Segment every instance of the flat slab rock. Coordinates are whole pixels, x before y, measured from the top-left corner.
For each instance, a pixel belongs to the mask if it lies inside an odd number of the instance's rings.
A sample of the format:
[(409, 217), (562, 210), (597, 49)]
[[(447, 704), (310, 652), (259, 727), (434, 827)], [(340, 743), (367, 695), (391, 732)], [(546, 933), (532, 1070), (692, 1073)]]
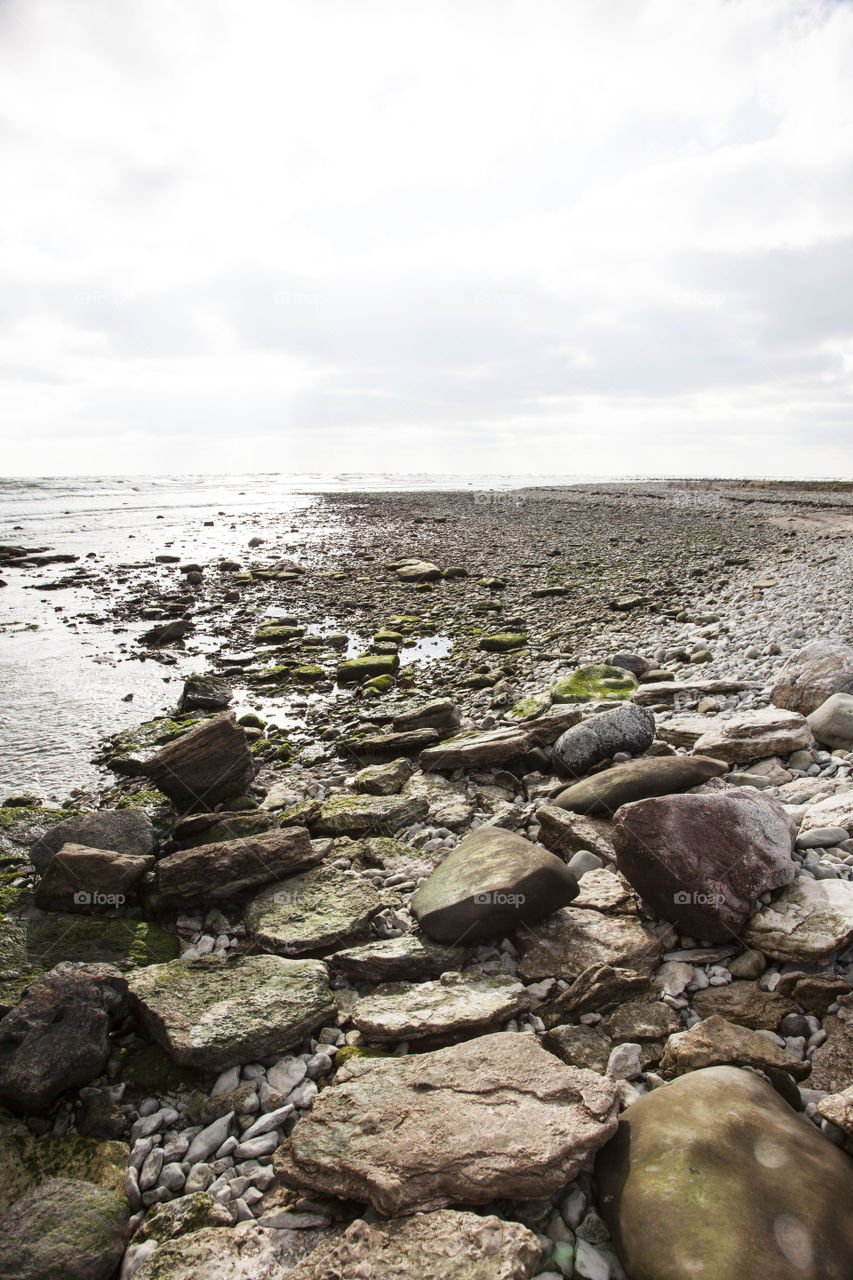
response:
[(315, 960), (289, 960), (274, 955), (225, 957), (205, 956), (192, 961), (177, 960), (165, 965), (152, 965), (129, 976), (130, 1000), (148, 1034), (180, 1064), (216, 1072), (294, 1048), (314, 1029), (328, 1022), (336, 1012), (325, 965)]
[(384, 939), (336, 952), (327, 958), (328, 964), (356, 982), (371, 982), (420, 981), (438, 977), (443, 973), (460, 970), (464, 965), (467, 953), (464, 948), (451, 947), (436, 943), (418, 934), (405, 934), (394, 938)]
[(144, 811), (136, 809), (100, 810), (68, 818), (52, 827), (30, 847), (29, 858), (40, 874), (44, 874), (49, 862), (63, 845), (71, 843), (114, 852), (133, 857), (146, 858), (153, 854), (155, 846), (154, 830), (150, 819)]
[(507, 763), (535, 747), (550, 746), (567, 729), (581, 720), (581, 713), (573, 708), (561, 708), (552, 714), (546, 714), (529, 724), (484, 731), (473, 731), (447, 739), (421, 752), (418, 761), (423, 770), (447, 770), (462, 767), (469, 768)]
[(477, 1032), (504, 1022), (529, 1006), (529, 998), (523, 985), (508, 975), (485, 975), (469, 971), (465, 973), (446, 973), (434, 981), (388, 984), (381, 986), (355, 1004), (351, 1015), (354, 1025), (370, 1041), (393, 1041)]
[(647, 974), (655, 967), (662, 950), (661, 942), (655, 935), (645, 929), (637, 919), (627, 915), (609, 915), (595, 910), (569, 907), (558, 911), (539, 924), (520, 931), (518, 941), (522, 953), (518, 973), (526, 983), (552, 976), (571, 982), (591, 966), (603, 965), (628, 968)]
[(811, 1070), (810, 1063), (793, 1057), (762, 1033), (731, 1022), (718, 1015), (713, 1015), (696, 1024), (688, 1030), (677, 1032), (668, 1038), (660, 1066), (663, 1076), (676, 1076), (698, 1069), (722, 1065), (731, 1065), (767, 1070), (777, 1069), (788, 1072), (794, 1079), (803, 1080)]
[(824, 960), (837, 950), (845, 948), (853, 938), (853, 882), (837, 880), (812, 880), (806, 877), (800, 877), (780, 892), (769, 905), (763, 907), (752, 916), (742, 934), (744, 942), (778, 961), (801, 961), (809, 963)]
[(695, 753), (732, 763), (757, 761), (772, 756), (786, 756), (797, 750), (810, 748), (813, 744), (812, 732), (806, 719), (797, 712), (772, 707), (714, 718), (692, 749)]
[(263, 889), (248, 905), (245, 914), (246, 927), (255, 940), (265, 949), (275, 953), (294, 956), (322, 952), (363, 935), (367, 930), (371, 916), (381, 909), (382, 901), (376, 889), (364, 878), (329, 867), (318, 867)]
[(141, 771), (178, 806), (185, 809), (212, 810), (216, 804), (244, 791), (255, 775), (255, 765), (244, 730), (231, 712), (213, 718), (169, 743), (141, 765)]
[(811, 830), (823, 827), (837, 826), (853, 832), (853, 786), (845, 790), (817, 801), (809, 806), (800, 827), (800, 833), (804, 834)]
[(293, 1274), (293, 1268), (323, 1239), (327, 1232), (314, 1230), (278, 1230), (264, 1227), (255, 1222), (243, 1222), (232, 1228), (208, 1227), (159, 1244), (151, 1256), (141, 1263), (133, 1273), (135, 1280), (285, 1280)]
[(539, 841), (552, 851), (567, 860), (578, 850), (586, 850), (595, 854), (607, 863), (615, 861), (610, 824), (604, 820), (579, 814), (548, 804), (540, 807), (536, 813), (536, 820), (539, 824)]
[(519, 1223), (504, 1221), (493, 1216), (448, 1210), (437, 1211), (372, 1223), (359, 1219), (317, 1247), (306, 1260), (290, 1271), (288, 1280), (328, 1280), (332, 1277), (369, 1276), (371, 1280), (424, 1280), (434, 1277), (444, 1280), (526, 1280), (534, 1275), (542, 1251), (536, 1234)]
[(593, 1072), (567, 1066), (545, 1050), (528, 1034), (497, 1033), (425, 1054), (399, 1058), (354, 1058), (339, 1068), (334, 1085), (322, 1091), (274, 1157), (274, 1166), (284, 1184), (373, 1204), (379, 1212), (390, 1216), (459, 1203), (487, 1203), (498, 1197), (542, 1200), (573, 1179), (587, 1158), (614, 1134), (617, 1126), (617, 1093), (612, 1081)]
[(321, 805), (319, 815), (308, 823), (312, 834), (318, 836), (349, 836), (355, 838), (367, 836), (393, 835), (397, 831), (423, 818), (428, 810), (428, 802), (423, 797), (399, 795), (382, 796), (358, 795), (332, 798)]
[(170, 907), (199, 902), (227, 900), (246, 890), (276, 881), (313, 866), (321, 860), (322, 854), (316, 849), (304, 827), (295, 826), (265, 832), (257, 835), (206, 844), (178, 851), (159, 860), (155, 869), (160, 906)]
[(752, 1073), (727, 1066), (694, 1071), (638, 1100), (622, 1114), (617, 1135), (597, 1156), (595, 1174), (601, 1212), (609, 1227), (622, 1264), (629, 1276), (663, 1280), (807, 1280), (841, 1280), (853, 1274), (853, 1217), (845, 1211), (853, 1196), (853, 1163), (806, 1120), (796, 1114), (767, 1083)]
[(34, 900), (41, 909), (87, 913), (120, 910), (129, 901), (135, 899), (137, 886), (144, 873), (154, 865), (154, 857), (123, 854), (67, 842), (51, 859), (35, 889)]
[(853, 1087), (853, 994), (846, 994), (839, 999), (837, 1012), (825, 1017), (823, 1025), (827, 1035), (826, 1041), (813, 1052), (812, 1059), (813, 1067), (809, 1087), (836, 1092)]
[(771, 692), (771, 699), (775, 706), (794, 710), (808, 717), (834, 693), (853, 693), (853, 648), (839, 641), (821, 639), (812, 642), (790, 657), (780, 670)]
[(676, 681), (657, 681), (641, 685), (633, 694), (633, 701), (640, 706), (647, 706), (671, 700), (680, 695), (699, 698), (704, 695), (725, 694), (760, 688), (757, 683), (732, 680), (707, 679), (686, 682)]

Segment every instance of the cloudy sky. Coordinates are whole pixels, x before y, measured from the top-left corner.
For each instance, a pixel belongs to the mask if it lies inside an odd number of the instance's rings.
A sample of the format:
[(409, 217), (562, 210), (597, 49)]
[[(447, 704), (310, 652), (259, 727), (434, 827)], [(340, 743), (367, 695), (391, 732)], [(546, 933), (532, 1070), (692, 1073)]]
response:
[(849, 0), (74, 0), (0, 0), (0, 422), (3, 474), (359, 470), (612, 474), (853, 476), (853, 5)]

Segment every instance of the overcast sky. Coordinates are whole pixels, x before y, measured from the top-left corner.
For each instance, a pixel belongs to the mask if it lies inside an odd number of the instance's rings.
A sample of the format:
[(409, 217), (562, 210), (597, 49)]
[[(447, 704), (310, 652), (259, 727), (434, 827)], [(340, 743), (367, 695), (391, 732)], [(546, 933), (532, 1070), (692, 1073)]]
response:
[(563, 474), (853, 475), (853, 4), (817, 0), (155, 0), (0, 0), (0, 426), (4, 475), (258, 470), (532, 472)]

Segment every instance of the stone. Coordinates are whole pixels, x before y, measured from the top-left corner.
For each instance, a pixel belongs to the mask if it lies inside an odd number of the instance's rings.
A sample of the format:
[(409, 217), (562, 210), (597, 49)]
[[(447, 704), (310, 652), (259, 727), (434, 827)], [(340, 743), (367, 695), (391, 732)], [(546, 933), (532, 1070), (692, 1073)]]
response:
[(399, 732), (423, 728), (449, 729), (457, 726), (460, 721), (460, 711), (451, 699), (437, 699), (428, 703), (404, 709), (395, 715), (392, 722), (392, 729)]
[(781, 891), (769, 905), (761, 907), (749, 921), (742, 935), (745, 943), (758, 949), (777, 961), (814, 963), (826, 959), (836, 951), (845, 948), (853, 939), (853, 882), (837, 880), (814, 880), (802, 877)]
[(797, 1080), (803, 1080), (809, 1073), (811, 1068), (808, 1062), (793, 1057), (774, 1043), (768, 1036), (731, 1022), (716, 1014), (701, 1021), (688, 1030), (675, 1033), (668, 1038), (660, 1066), (661, 1073), (665, 1076), (682, 1075), (693, 1070), (720, 1065), (734, 1065), (762, 1070), (783, 1070)]
[(158, 1244), (207, 1227), (229, 1227), (233, 1225), (233, 1212), (229, 1206), (220, 1204), (205, 1192), (186, 1194), (170, 1201), (152, 1207), (133, 1236), (134, 1246), (150, 1241)]
[(254, 777), (255, 767), (244, 729), (236, 723), (235, 713), (226, 713), (206, 721), (163, 747), (154, 755), (142, 763), (141, 771), (181, 809), (210, 811), (216, 804), (243, 793)]
[(615, 862), (615, 851), (613, 847), (610, 824), (604, 820), (585, 816), (550, 804), (541, 806), (536, 813), (536, 820), (539, 824), (538, 840), (553, 852), (568, 859), (577, 851), (589, 851), (608, 863)]
[(220, 711), (226, 709), (233, 697), (232, 689), (225, 679), (217, 675), (190, 675), (185, 681), (178, 707), (179, 712), (188, 712), (193, 710)]
[(781, 975), (775, 989), (777, 994), (789, 996), (805, 1011), (823, 1017), (830, 1005), (850, 992), (850, 985), (842, 978), (832, 973), (808, 974), (797, 970), (785, 972)]
[(837, 827), (820, 827), (811, 829), (802, 834), (798, 834), (796, 842), (797, 849), (831, 848), (841, 843), (849, 838), (849, 833), (845, 828)]
[(823, 1118), (828, 1120), (842, 1130), (849, 1137), (853, 1137), (853, 1084), (846, 1089), (838, 1093), (830, 1094), (818, 1102), (818, 1111)]
[(422, 751), (417, 762), (423, 770), (452, 770), (458, 768), (474, 768), (507, 764), (534, 749), (551, 746), (564, 731), (581, 720), (581, 713), (573, 708), (558, 708), (528, 723), (485, 731), (469, 731), (444, 740), (435, 746)]
[(853, 788), (820, 799), (809, 805), (800, 825), (799, 832), (801, 836), (812, 830), (833, 826), (853, 831)]
[[(590, 908), (604, 912), (636, 915), (638, 910), (638, 898), (622, 876), (606, 868), (596, 868), (586, 872), (580, 881), (579, 892), (574, 902), (575, 907)], [(584, 857), (582, 853), (575, 857)]]
[(598, 764), (612, 757), (619, 751), (639, 756), (651, 746), (655, 735), (655, 719), (650, 712), (629, 703), (587, 718), (569, 729), (558, 738), (553, 747), (553, 758), (561, 772), (576, 778), (582, 777)]
[(44, 875), (51, 858), (66, 844), (81, 845), (92, 848), (109, 850), (126, 856), (148, 858), (155, 852), (155, 836), (151, 820), (143, 810), (130, 808), (119, 810), (100, 810), (67, 818), (52, 827), (33, 843), (29, 851), (30, 860), (40, 874)]
[(313, 846), (307, 828), (290, 826), (247, 837), (205, 844), (193, 848), (180, 850), (159, 860), (156, 868), (157, 898), (158, 906), (165, 909), (228, 900), (250, 889), (278, 881), (316, 865), (323, 855)]
[(485, 975), (473, 970), (462, 973), (447, 972), (435, 981), (383, 984), (356, 1003), (351, 1012), (352, 1021), (368, 1042), (415, 1040), (429, 1037), (471, 1035), (496, 1027), (529, 1007), (529, 998), (522, 984), (508, 975)]
[(370, 765), (360, 770), (355, 776), (354, 785), (356, 791), (365, 794), (384, 796), (398, 794), (410, 777), (414, 767), (411, 762), (405, 759), (397, 759), (384, 764)]
[(692, 1006), (702, 1018), (718, 1015), (733, 1023), (757, 1030), (765, 1030), (775, 1032), (782, 1018), (797, 1011), (793, 1000), (776, 991), (763, 991), (756, 982), (736, 981), (720, 986), (711, 986), (693, 993), (691, 998)]
[(583, 814), (609, 818), (624, 804), (649, 798), (682, 792), (725, 773), (727, 766), (722, 762), (699, 756), (689, 757), (672, 756), (668, 757), (647, 757), (608, 768), (561, 791), (552, 803), (557, 807)]
[(308, 826), (314, 836), (345, 836), (354, 837), (390, 835), (424, 818), (428, 810), (428, 802), (423, 796), (353, 796), (337, 797), (323, 802), (317, 817), (309, 820)]
[(630, 672), (640, 679), (650, 670), (650, 665), (647, 660), (636, 654), (623, 651), (619, 651), (608, 658), (607, 665), (621, 667)]
[(54, 1178), (29, 1191), (5, 1215), (0, 1223), (0, 1274), (15, 1280), (111, 1280), (124, 1252), (128, 1233), (128, 1209), (126, 1200), (115, 1192), (86, 1182)]
[(339, 684), (346, 684), (357, 683), (364, 680), (384, 676), (393, 677), (399, 668), (400, 664), (400, 659), (397, 653), (389, 654), (366, 654), (342, 661), (337, 667), (336, 677)]
[(440, 1276), (442, 1280), (525, 1280), (535, 1274), (542, 1249), (535, 1234), (522, 1224), (484, 1215), (448, 1210), (439, 1210), (409, 1217), (369, 1222), (357, 1219), (321, 1245), (289, 1274), (288, 1280), (329, 1280), (333, 1276), (369, 1275), (372, 1280), (417, 1280)]
[(698, 712), (692, 712), (673, 716), (667, 720), (663, 720), (656, 726), (656, 736), (659, 740), (671, 745), (692, 748), (695, 744), (709, 728), (709, 721), (707, 716)]
[(213, 1280), (284, 1280), (292, 1275), (293, 1267), (314, 1249), (328, 1234), (328, 1229), (276, 1230), (245, 1220), (234, 1227), (206, 1227), (160, 1243), (151, 1255), (145, 1258), (133, 1273), (134, 1280)]
[(756, 683), (746, 681), (709, 679), (688, 681), (662, 680), (646, 683), (634, 692), (633, 700), (637, 705), (648, 706), (666, 702), (678, 697), (698, 699), (705, 695), (728, 694), (760, 688)]
[(415, 558), (404, 562), (400, 566), (395, 568), (396, 575), (402, 582), (418, 582), (433, 581), (441, 578), (442, 572), (440, 568), (431, 562), (419, 558)]
[(575, 898), (579, 889), (575, 877), (558, 857), (520, 835), (493, 827), (481, 827), (465, 838), (452, 850), (413, 896), (409, 907), (425, 933), (436, 941), (458, 945), (502, 936), (524, 924), (534, 923)]
[(802, 1280), (806, 1277), (843, 1277), (853, 1274), (853, 1219), (837, 1210), (853, 1195), (853, 1164), (812, 1125), (794, 1113), (769, 1084), (749, 1072), (726, 1066), (694, 1071), (640, 1099), (621, 1115), (617, 1136), (596, 1156), (595, 1177), (600, 1207), (626, 1272), (637, 1280), (729, 1280)]
[(636, 689), (638, 683), (634, 675), (623, 667), (611, 666), (604, 664), (595, 664), (576, 669), (572, 674), (557, 681), (550, 690), (552, 702), (556, 704), (573, 703), (629, 698)]
[(601, 1031), (609, 1037), (614, 1044), (631, 1043), (662, 1042), (683, 1028), (677, 1013), (667, 1005), (659, 1001), (635, 1000), (621, 1004), (603, 1018), (600, 1025)]
[(520, 633), (502, 632), (483, 636), (479, 643), (478, 648), (483, 651), (493, 653), (501, 653), (515, 651), (526, 647), (528, 642), (526, 635)]
[(757, 792), (740, 790), (709, 794), (656, 797), (624, 805), (617, 813), (613, 826), (618, 868), (656, 915), (675, 924), (681, 932), (709, 942), (724, 942), (741, 932), (758, 898), (765, 892), (793, 882), (796, 872), (793, 854), (795, 827), (780, 805)]
[(562, 992), (551, 998), (537, 1011), (547, 1027), (553, 1027), (563, 1022), (578, 1018), (585, 1013), (601, 1014), (615, 1005), (636, 999), (652, 999), (655, 994), (650, 977), (635, 970), (594, 963), (586, 969)]
[(178, 619), (152, 628), (143, 634), (142, 641), (149, 646), (155, 646), (171, 644), (181, 640), (191, 630), (191, 623), (182, 619)]
[(362, 763), (395, 760), (401, 757), (417, 754), (423, 750), (436, 744), (440, 738), (438, 729), (426, 727), (419, 729), (351, 737), (340, 740), (339, 746)]
[(21, 1001), (0, 1020), (0, 1099), (24, 1113), (45, 1111), (63, 1091), (88, 1083), (103, 1071), (110, 1053), (109, 1031), (124, 1018), (127, 1006), (127, 982), (112, 966), (63, 963), (35, 983)]
[(562, 908), (538, 924), (526, 928), (517, 935), (520, 951), (519, 974), (526, 983), (548, 977), (557, 977), (571, 982), (592, 965), (603, 965), (632, 968), (648, 973), (655, 965), (662, 948), (659, 939), (645, 929), (637, 919), (622, 915), (609, 915), (589, 909)]
[(376, 983), (400, 981), (420, 981), (438, 977), (445, 972), (461, 970), (467, 954), (464, 948), (441, 945), (426, 937), (410, 933), (398, 937), (380, 940), (334, 953), (327, 958), (327, 963), (355, 983)]
[(154, 858), (129, 855), (68, 842), (52, 857), (35, 889), (34, 902), (42, 909), (88, 913), (120, 910), (130, 901), (135, 899), (137, 887), (144, 873), (154, 865)]
[(130, 1150), (126, 1143), (115, 1141), (101, 1141), (78, 1135), (36, 1137), (23, 1125), (0, 1124), (0, 1218), (27, 1193), (51, 1178), (69, 1179), (76, 1182), (91, 1183), (116, 1193), (124, 1193), (127, 1167)]
[(817, 742), (831, 749), (853, 749), (853, 693), (835, 693), (818, 706), (808, 717), (808, 724)]
[(543, 1046), (567, 1064), (592, 1070), (600, 1074), (606, 1072), (612, 1046), (612, 1040), (596, 1028), (580, 1025), (560, 1024), (545, 1033), (542, 1039)]
[(177, 1063), (213, 1072), (292, 1049), (317, 1027), (327, 1024), (336, 1011), (324, 964), (314, 960), (290, 960), (268, 955), (243, 955), (224, 957), (209, 955), (195, 960), (150, 966), (129, 976), (130, 1001), (150, 1037), (163, 1047)]
[(444, 1207), (455, 1202), (485, 1205), (498, 1198), (542, 1200), (572, 1181), (587, 1158), (616, 1131), (617, 1094), (614, 1084), (598, 1074), (564, 1065), (527, 1034), (497, 1033), (413, 1057), (351, 1058), (338, 1070), (334, 1087), (322, 1091), (272, 1161), (282, 1183), (361, 1202), (370, 1201), (381, 1214), (392, 1215)]
[(823, 1026), (827, 1037), (824, 1043), (814, 1050), (812, 1056), (812, 1073), (808, 1087), (836, 1093), (853, 1085), (853, 994), (847, 994), (838, 999), (838, 1012), (825, 1016)]
[(330, 867), (318, 867), (263, 889), (248, 905), (245, 912), (245, 923), (250, 934), (261, 947), (275, 953), (295, 956), (326, 951), (358, 938), (367, 932), (371, 918), (384, 905), (376, 889), (362, 877)]
[(835, 640), (819, 639), (810, 643), (789, 658), (779, 672), (771, 691), (771, 701), (778, 707), (796, 711), (807, 717), (835, 693), (853, 693), (853, 647)]
[(813, 745), (812, 733), (808, 723), (800, 713), (769, 707), (715, 718), (694, 745), (693, 753), (732, 763), (739, 763), (760, 760), (773, 755), (788, 755), (797, 750), (806, 749)]

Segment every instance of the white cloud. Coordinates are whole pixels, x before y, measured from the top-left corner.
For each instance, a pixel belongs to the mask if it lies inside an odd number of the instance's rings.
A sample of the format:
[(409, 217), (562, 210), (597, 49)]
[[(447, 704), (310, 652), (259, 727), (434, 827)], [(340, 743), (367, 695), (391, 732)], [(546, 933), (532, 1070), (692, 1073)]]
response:
[(9, 473), (354, 467), (392, 469), (801, 474), (852, 474), (853, 277), (853, 5), (810, 0), (622, 0), (465, 0), (417, 5), (369, 0), (15, 0), (0, 6), (0, 156), (8, 195), (0, 209), (0, 403)]

